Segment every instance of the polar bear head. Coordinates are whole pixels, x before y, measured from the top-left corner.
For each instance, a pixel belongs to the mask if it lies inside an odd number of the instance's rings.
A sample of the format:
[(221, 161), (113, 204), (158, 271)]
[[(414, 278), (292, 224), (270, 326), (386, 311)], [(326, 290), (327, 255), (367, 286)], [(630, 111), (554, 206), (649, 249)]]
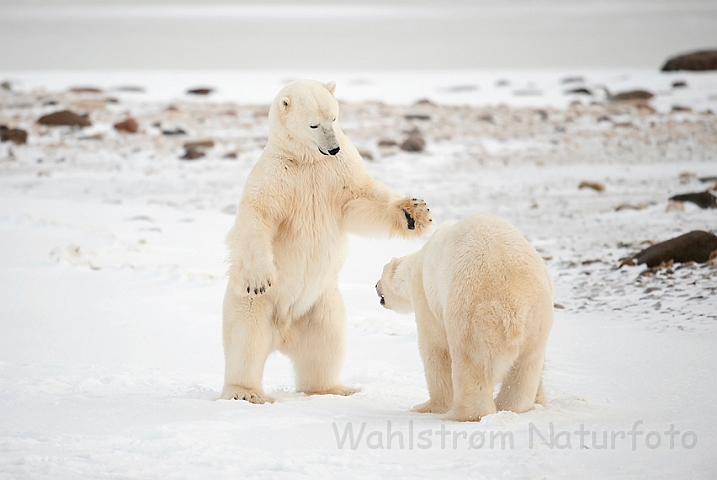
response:
[(384, 267), (381, 278), (376, 285), (376, 290), (380, 300), (380, 304), (386, 308), (401, 313), (411, 313), (413, 309), (410, 292), (410, 281), (405, 268), (401, 268), (406, 257), (401, 258), (394, 258)]
[(311, 80), (299, 80), (289, 84), (280, 90), (272, 104), (269, 112), (270, 138), (291, 151), (299, 153), (297, 147), (301, 146), (308, 149), (308, 153), (319, 152), (324, 155), (335, 155), (341, 150), (337, 137), (338, 127), (336, 122), (338, 115), (338, 103), (333, 94), (336, 87), (335, 81), (325, 84)]

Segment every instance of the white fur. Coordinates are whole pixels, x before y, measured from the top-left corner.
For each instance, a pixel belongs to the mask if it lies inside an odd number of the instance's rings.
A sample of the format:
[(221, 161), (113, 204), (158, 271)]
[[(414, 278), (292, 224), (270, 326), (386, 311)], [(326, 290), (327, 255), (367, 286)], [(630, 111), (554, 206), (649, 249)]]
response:
[[(489, 215), (476, 215), (458, 222), (447, 222), (441, 225), (420, 251), (394, 260), (385, 266), (377, 291), (384, 307), (403, 312), (415, 311), (420, 355), (423, 361), (430, 398), (428, 402), (414, 407), (414, 411), (444, 413), (449, 411), (447, 418), (459, 421), (475, 421), (498, 410), (509, 410), (520, 413), (531, 409), (535, 403), (544, 403), (541, 378), (546, 344), (553, 318), (553, 284), (542, 259), (519, 232), (505, 220)], [(493, 385), (502, 381), (501, 389), (494, 402)]]
[[(333, 95), (335, 84), (304, 80), (291, 83), (280, 91), (269, 110), (269, 142), (246, 180), (235, 223), (227, 238), (230, 254), (229, 281), (224, 300), (223, 337), (225, 356), (225, 381), (222, 398), (246, 400), (257, 404), (272, 400), (262, 390), (263, 369), (268, 354), (277, 349), (290, 356), (294, 364), (297, 390), (311, 394), (326, 393), (347, 395), (356, 391), (342, 385), (339, 379), (345, 348), (345, 311), (337, 286), (338, 274), (346, 254), (348, 233), (419, 236), (429, 227), (430, 217), (424, 201), (399, 196), (370, 177), (357, 151), (338, 126), (338, 103)], [(415, 224), (410, 230), (408, 215)]]

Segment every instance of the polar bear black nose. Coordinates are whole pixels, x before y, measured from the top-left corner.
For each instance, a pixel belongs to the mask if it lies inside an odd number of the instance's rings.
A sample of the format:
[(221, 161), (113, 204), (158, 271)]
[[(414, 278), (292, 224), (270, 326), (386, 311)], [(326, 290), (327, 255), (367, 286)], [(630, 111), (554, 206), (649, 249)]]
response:
[(334, 156), (340, 151), (340, 147), (337, 146), (336, 148), (329, 150), (329, 154)]

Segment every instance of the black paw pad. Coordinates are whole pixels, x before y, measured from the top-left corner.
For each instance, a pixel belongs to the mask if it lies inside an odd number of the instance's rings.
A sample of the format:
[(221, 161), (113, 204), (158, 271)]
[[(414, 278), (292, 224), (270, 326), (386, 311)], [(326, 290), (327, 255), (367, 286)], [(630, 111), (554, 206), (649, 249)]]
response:
[(403, 209), (407, 222), (407, 226), (409, 230), (414, 230), (415, 228), (415, 221), (413, 218), (406, 209)]

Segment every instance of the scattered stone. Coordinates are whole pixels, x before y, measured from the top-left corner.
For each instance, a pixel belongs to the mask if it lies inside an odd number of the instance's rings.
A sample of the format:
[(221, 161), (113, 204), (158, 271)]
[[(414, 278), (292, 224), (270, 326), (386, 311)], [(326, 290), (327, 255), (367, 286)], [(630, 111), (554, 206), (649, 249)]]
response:
[(426, 114), (407, 114), (403, 117), (407, 120), (414, 120), (427, 121), (431, 119), (431, 116)]
[(180, 157), (182, 159), (189, 160), (193, 160), (204, 157), (206, 155), (206, 151), (214, 146), (214, 142), (211, 140), (199, 140), (197, 141), (187, 142), (184, 144), (185, 152), (184, 156)]
[(608, 101), (614, 103), (642, 101), (646, 101), (651, 99), (655, 96), (653, 93), (645, 90), (635, 90), (620, 92), (613, 95), (607, 88), (603, 87)]
[(397, 145), (398, 145), (396, 141), (391, 139), (383, 139), (379, 140), (378, 145), (380, 147), (393, 147)]
[(73, 93), (79, 93), (77, 94), (88, 93), (97, 94), (102, 93), (102, 90), (96, 87), (86, 86), (81, 86), (77, 87), (72, 87), (68, 90)]
[(188, 160), (193, 160), (204, 157), (206, 154), (206, 152), (202, 150), (198, 149), (190, 148), (185, 148), (185, 154), (179, 159)]
[(557, 309), (565, 309), (565, 308), (562, 304), (554, 303), (554, 308)]
[(409, 135), (401, 144), (400, 147), (401, 150), (409, 152), (421, 152), (425, 147), (425, 140), (421, 136), (416, 134)]
[(685, 184), (689, 183), (694, 179), (696, 178), (696, 174), (692, 172), (683, 172), (679, 174), (679, 180), (681, 184)]
[(186, 135), (187, 133), (186, 131), (181, 128), (177, 127), (178, 128), (172, 129), (162, 130), (162, 134), (164, 135), (171, 136)]
[(131, 86), (121, 86), (116, 88), (117, 91), (133, 93), (143, 93), (146, 91), (144, 87), (138, 86), (133, 86), (129, 85)]
[(677, 80), (679, 81), (674, 81), (672, 84), (672, 88), (683, 88), (687, 87), (687, 82), (685, 81)]
[(695, 230), (663, 242), (658, 243), (643, 250), (632, 257), (632, 261), (636, 264), (645, 264), (650, 268), (659, 266), (663, 263), (668, 266), (669, 262), (680, 263), (689, 262), (704, 263), (708, 261), (713, 253), (717, 250), (717, 236), (709, 232)]
[(370, 151), (362, 149), (361, 148), (358, 152), (363, 159), (366, 160), (371, 161), (374, 159), (372, 154)]
[(6, 141), (10, 141), (18, 145), (26, 144), (28, 135), (27, 131), (21, 129), (13, 128), (11, 129), (4, 125), (0, 125), (0, 141), (4, 142)]
[(682, 70), (693, 71), (698, 71), (717, 70), (717, 50), (706, 50), (702, 51), (697, 51), (679, 55), (669, 58), (663, 66), (661, 71), (678, 71)]
[(569, 77), (564, 77), (560, 82), (561, 84), (576, 83), (584, 82), (585, 81), (584, 77), (580, 76), (567, 76)]
[(136, 120), (132, 118), (128, 118), (125, 120), (114, 124), (114, 128), (119, 131), (130, 133), (137, 133), (139, 127)]
[(638, 204), (636, 205), (624, 203), (619, 205), (615, 208), (615, 211), (630, 210), (642, 210), (646, 208), (647, 208), (648, 204), (644, 203)]
[(697, 179), (701, 182), (705, 183), (710, 182), (717, 181), (717, 176), (703, 176), (705, 177), (700, 177)]
[(510, 81), (506, 79), (500, 79), (495, 82), (495, 86), (498, 87), (505, 87), (510, 86)]
[(38, 119), (37, 122), (42, 125), (55, 126), (71, 126), (86, 127), (92, 125), (87, 116), (88, 115), (80, 115), (69, 110), (64, 110), (56, 112), (44, 116)]
[(698, 192), (676, 195), (669, 198), (670, 201), (685, 202), (691, 202), (704, 209), (709, 208), (717, 208), (717, 197), (708, 191)]
[(601, 183), (597, 182), (583, 181), (579, 183), (579, 189), (589, 188), (599, 192), (603, 192), (605, 189), (605, 185)]
[(576, 88), (564, 91), (564, 94), (574, 94), (587, 95), (592, 96), (593, 94), (589, 89), (581, 87), (582, 88)]
[(200, 149), (207, 149), (211, 148), (215, 145), (214, 141), (210, 140), (200, 140), (196, 141), (186, 142), (184, 145), (185, 148)]
[(666, 208), (666, 212), (680, 211), (684, 211), (685, 210), (684, 203), (679, 201), (672, 201), (674, 202), (669, 202)]
[(212, 93), (213, 93), (214, 89), (209, 87), (202, 87), (198, 88), (195, 88), (187, 90), (186, 94), (197, 95), (208, 95)]
[(672, 112), (692, 112), (692, 110), (690, 107), (678, 105), (673, 105), (671, 109)]
[(0, 83), (0, 88), (2, 88), (4, 90), (10, 91), (12, 88), (12, 86), (10, 82), (8, 81), (2, 81), (4, 82)]
[(436, 106), (436, 104), (429, 99), (427, 98), (422, 98), (424, 99), (420, 99), (415, 102), (414, 105), (419, 106), (423, 105), (424, 106)]
[(237, 159), (238, 157), (238, 152), (234, 151), (233, 152), (229, 152), (225, 154), (222, 158), (227, 159)]

